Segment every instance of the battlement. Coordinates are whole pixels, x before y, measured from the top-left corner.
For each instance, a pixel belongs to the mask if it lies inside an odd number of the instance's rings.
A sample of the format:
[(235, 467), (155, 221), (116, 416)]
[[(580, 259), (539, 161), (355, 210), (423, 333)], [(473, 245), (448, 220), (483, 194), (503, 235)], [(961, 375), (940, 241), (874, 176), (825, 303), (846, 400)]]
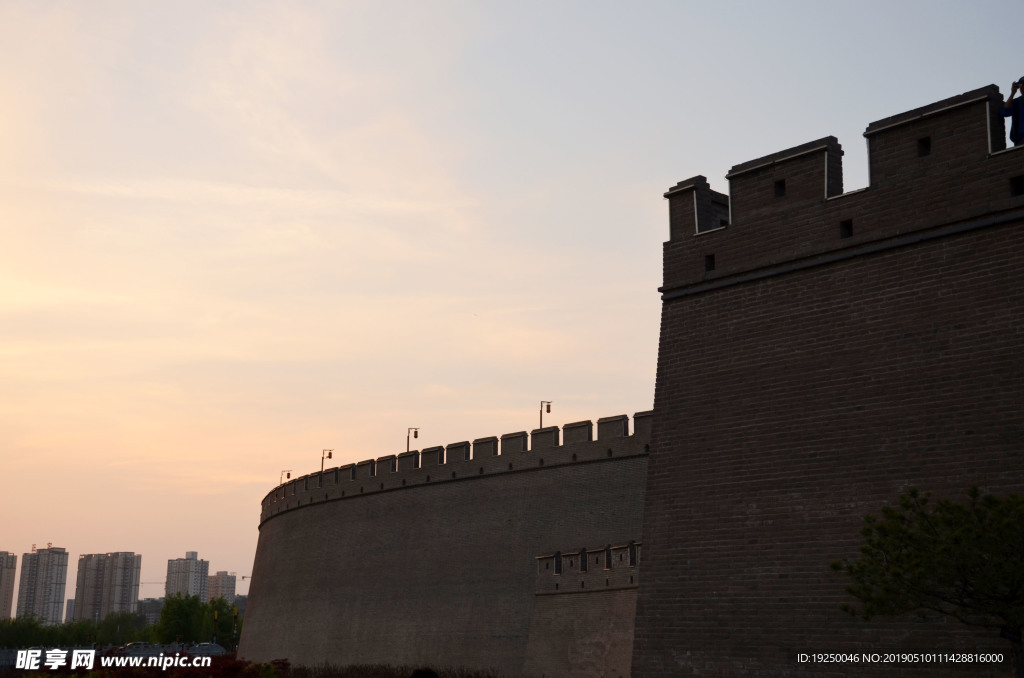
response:
[[(669, 200), (670, 240), (664, 244), (664, 299), (670, 299), (863, 254), (960, 229), (980, 228), (1002, 222), (993, 213), (1015, 219), (1024, 208), (1024, 152), (1005, 148), (1005, 124), (1000, 112), (1003, 100), (997, 86), (991, 85), (871, 123), (866, 129), (870, 178), (868, 187), (843, 194), (842, 148), (836, 138), (830, 136), (734, 166), (726, 176), (730, 185), (729, 196), (712, 190), (703, 175), (683, 180), (663, 195)], [(970, 195), (970, 200), (950, 200), (951, 195)]]
[(535, 595), (544, 595), (593, 592), (637, 587), (639, 583), (639, 566), (642, 543), (638, 540), (625, 544), (614, 545), (610, 544), (600, 547), (561, 551), (536, 557), (537, 565)]
[(451, 482), (486, 478), (495, 474), (524, 472), (579, 463), (591, 463), (647, 454), (651, 433), (652, 411), (634, 413), (632, 435), (629, 430), (629, 417), (624, 414), (597, 420), (597, 438), (594, 440), (594, 423), (589, 420), (567, 424), (562, 427), (547, 427), (527, 432), (523, 431), (459, 442), (367, 460), (301, 476), (274, 488), (262, 501), (261, 524), (282, 512), (327, 501), (356, 498), (370, 494), (422, 486), (433, 483)]

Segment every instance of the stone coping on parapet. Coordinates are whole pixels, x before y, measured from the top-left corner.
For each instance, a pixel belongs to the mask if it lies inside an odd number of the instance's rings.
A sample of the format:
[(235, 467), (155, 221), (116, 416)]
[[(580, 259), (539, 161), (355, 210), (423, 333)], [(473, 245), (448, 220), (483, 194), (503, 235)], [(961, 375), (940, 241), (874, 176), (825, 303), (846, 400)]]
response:
[(648, 454), (653, 411), (644, 411), (633, 414), (633, 432), (629, 430), (629, 417), (624, 414), (597, 420), (597, 436), (595, 440), (593, 422), (589, 420), (562, 425), (560, 443), (558, 427), (547, 427), (530, 431), (530, 447), (526, 445), (528, 435), (524, 431), (460, 442), (366, 460), (301, 476), (275, 488), (263, 498), (260, 523), (284, 512), (320, 503), (442, 483), (486, 478), (501, 474), (534, 471), (574, 464), (602, 462)]
[(635, 588), (639, 585), (639, 568), (641, 557), (642, 543), (639, 539), (628, 543), (562, 551), (536, 557), (537, 564), (535, 595), (547, 595), (597, 592), (622, 589)]
[(991, 84), (934, 103), (887, 117), (870, 123), (862, 134), (866, 137), (886, 129), (933, 115), (955, 108), (984, 100), (988, 100), (1001, 105), (1003, 101), (1001, 94), (997, 85)]
[(836, 137), (828, 136), (823, 138), (780, 151), (733, 166), (726, 175), (726, 179), (732, 179), (742, 174), (768, 166), (789, 161), (805, 155), (821, 151), (830, 151), (841, 156), (843, 152)]

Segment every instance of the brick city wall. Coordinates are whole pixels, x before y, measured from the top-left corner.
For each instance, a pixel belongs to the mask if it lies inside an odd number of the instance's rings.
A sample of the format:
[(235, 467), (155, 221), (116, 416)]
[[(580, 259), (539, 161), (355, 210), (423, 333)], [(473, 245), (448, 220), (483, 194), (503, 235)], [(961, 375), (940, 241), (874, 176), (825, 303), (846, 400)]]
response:
[[(250, 596), (239, 655), (260, 662), (282, 657), (306, 665), (328, 662), (339, 665), (369, 663), (449, 665), (496, 669), (513, 676), (523, 671), (537, 596), (538, 558), (564, 548), (602, 550), (608, 545), (626, 548), (640, 540), (651, 415), (635, 414), (632, 435), (625, 415), (598, 420), (596, 441), (590, 421), (490, 438), (362, 462), (298, 478), (273, 490), (264, 500)], [(536, 618), (547, 624), (545, 641), (560, 647), (589, 646), (573, 637), (588, 626), (556, 625), (564, 606), (556, 602)], [(621, 638), (607, 658), (628, 671), (633, 619), (632, 611), (615, 626)], [(576, 607), (577, 619), (622, 609), (635, 587), (621, 601), (593, 596)], [(564, 659), (554, 670), (536, 661), (531, 666), (548, 675), (563, 675)], [(595, 667), (592, 651), (576, 657), (582, 666)]]
[[(827, 565), (857, 552), (861, 522), (912, 485), (944, 497), (961, 497), (972, 483), (992, 492), (1024, 491), (1020, 414), (1024, 405), (1020, 312), (1024, 305), (1024, 149), (1006, 149), (998, 89), (990, 86), (871, 124), (868, 128), (870, 186), (843, 194), (841, 146), (830, 137), (736, 166), (729, 172), (730, 195), (714, 192), (700, 175), (669, 190), (670, 241), (666, 243), (662, 327), (654, 416), (637, 415), (631, 437), (625, 416), (601, 419), (596, 442), (590, 422), (474, 440), (366, 461), (302, 477), (276, 488), (263, 500), (253, 583), (240, 654), (255, 660), (287, 658), (298, 664), (384, 662), (494, 668), (511, 675), (625, 675), (632, 654), (632, 676), (850, 676), (1003, 675), (1007, 666), (887, 666), (798, 664), (797, 653), (991, 650), (1009, 656), (1006, 642), (939, 621), (863, 623), (840, 612), (845, 583)], [(558, 551), (563, 561), (638, 548), (643, 540), (643, 583), (637, 565), (546, 574)]]
[(994, 493), (1024, 492), (1024, 388), (1022, 314), (1024, 307), (1024, 149), (1004, 149), (1000, 93), (994, 85), (869, 125), (869, 187), (842, 195), (840, 147), (832, 137), (737, 166), (729, 173), (731, 197), (712, 192), (702, 176), (684, 181), (668, 192), (671, 240), (665, 245), (662, 327), (644, 525), (644, 578), (638, 593), (633, 676), (1003, 676), (1009, 665), (883, 666), (798, 664), (797, 653), (991, 650), (1009, 656), (1009, 644), (995, 636), (970, 632), (952, 621), (857, 621), (838, 609), (848, 598), (843, 577), (830, 571), (830, 561), (856, 556), (864, 514), (877, 512), (910, 486), (960, 500), (972, 484)]

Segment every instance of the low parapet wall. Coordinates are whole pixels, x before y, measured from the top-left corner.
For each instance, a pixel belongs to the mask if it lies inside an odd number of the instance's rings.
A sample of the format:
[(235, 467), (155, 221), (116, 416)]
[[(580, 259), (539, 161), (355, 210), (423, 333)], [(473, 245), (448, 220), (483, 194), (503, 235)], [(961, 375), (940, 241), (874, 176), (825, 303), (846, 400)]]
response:
[(627, 544), (609, 545), (603, 547), (561, 551), (537, 557), (537, 572), (535, 594), (540, 595), (579, 593), (637, 587), (639, 583), (639, 563), (642, 545), (639, 541), (631, 541)]
[(529, 435), (524, 431), (466, 441), (353, 463), (298, 477), (273, 489), (262, 501), (261, 523), (283, 512), (318, 502), (343, 499), (430, 483), (457, 481), (489, 474), (532, 470), (548, 466), (594, 461), (625, 454), (645, 453), (650, 436), (652, 411), (634, 413), (632, 436), (629, 430), (629, 416), (621, 415), (602, 418), (597, 421), (597, 437), (595, 441), (593, 420), (587, 420), (554, 427), (535, 429)]

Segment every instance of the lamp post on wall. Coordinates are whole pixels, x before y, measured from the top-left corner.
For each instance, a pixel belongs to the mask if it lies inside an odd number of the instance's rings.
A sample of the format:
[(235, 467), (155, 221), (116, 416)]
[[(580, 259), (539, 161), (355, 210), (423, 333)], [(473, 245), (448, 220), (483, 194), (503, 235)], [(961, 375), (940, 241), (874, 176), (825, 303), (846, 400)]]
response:
[(407, 429), (407, 447), (406, 452), (410, 452), (410, 432), (413, 438), (418, 438), (418, 428), (411, 427)]
[(541, 400), (540, 403), (540, 423), (539, 428), (543, 428), (543, 415), (545, 412), (545, 405), (547, 413), (550, 413), (552, 401), (545, 401)]
[(282, 484), (284, 479), (290, 479), (291, 470), (283, 470), (282, 469), (281, 474), (279, 481), (279, 485)]
[(329, 459), (333, 457), (332, 456), (333, 449), (323, 449), (322, 454), (321, 475), (324, 470), (324, 463), (325, 459)]

